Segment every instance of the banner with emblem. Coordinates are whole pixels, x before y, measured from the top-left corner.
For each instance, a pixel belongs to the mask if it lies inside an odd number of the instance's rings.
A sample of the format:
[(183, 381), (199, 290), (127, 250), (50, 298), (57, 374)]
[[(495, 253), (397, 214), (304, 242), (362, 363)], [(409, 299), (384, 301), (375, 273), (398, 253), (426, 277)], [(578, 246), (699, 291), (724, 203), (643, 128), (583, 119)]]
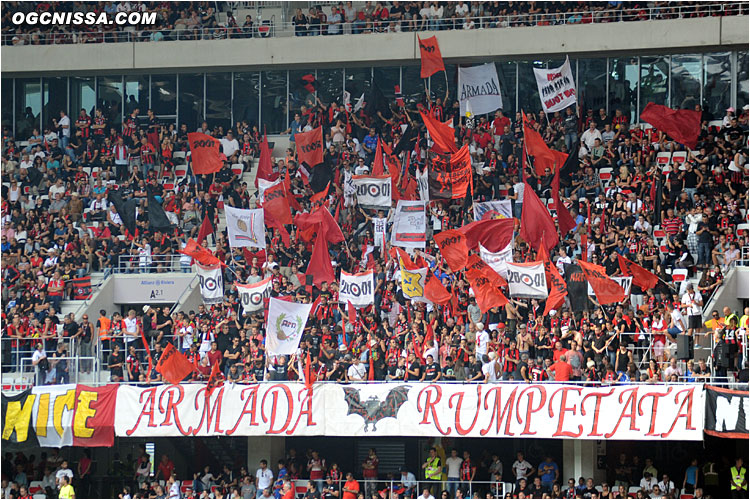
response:
[(515, 264), (506, 262), (507, 272), (507, 280), (512, 297), (543, 299), (547, 297), (548, 293), (545, 273), (543, 262), (534, 262), (521, 264), (515, 263)]
[(271, 355), (291, 355), (297, 351), (312, 305), (308, 304), (290, 302), (270, 297), (266, 336), (266, 350)]
[(224, 292), (223, 279), (221, 270), (221, 266), (210, 267), (206, 267), (196, 263), (201, 293), (204, 304), (208, 305), (221, 303), (223, 300)]
[(400, 273), (401, 283), (401, 287), (404, 298), (418, 302), (432, 303), (426, 298), (425, 293), (426, 282), (427, 278), (428, 268), (420, 268), (411, 270), (401, 266)]
[(225, 206), (224, 208), (227, 228), (230, 246), (234, 248), (241, 247), (266, 248), (265, 235), (265, 226), (263, 209), (241, 209)]
[(413, 201), (399, 200), (393, 222), (391, 237), (391, 245), (406, 248), (425, 248), (426, 234), (425, 201)]
[(392, 180), (390, 175), (371, 176), (359, 175), (354, 175), (351, 180), (355, 186), (358, 204), (365, 208), (376, 209), (390, 209), (392, 200), (391, 192)]
[(476, 221), (501, 218), (512, 218), (511, 200), (491, 200), (493, 201), (481, 202), (477, 202), (473, 203), (473, 212), (474, 220)]
[(270, 298), (271, 284), (271, 279), (270, 277), (256, 283), (250, 284), (236, 284), (240, 300), (243, 306), (243, 310), (245, 314), (250, 314), (264, 308), (264, 299)]
[(374, 303), (374, 272), (372, 271), (354, 274), (350, 274), (342, 271), (340, 277), (339, 302), (345, 304), (349, 302), (355, 306), (366, 306)]

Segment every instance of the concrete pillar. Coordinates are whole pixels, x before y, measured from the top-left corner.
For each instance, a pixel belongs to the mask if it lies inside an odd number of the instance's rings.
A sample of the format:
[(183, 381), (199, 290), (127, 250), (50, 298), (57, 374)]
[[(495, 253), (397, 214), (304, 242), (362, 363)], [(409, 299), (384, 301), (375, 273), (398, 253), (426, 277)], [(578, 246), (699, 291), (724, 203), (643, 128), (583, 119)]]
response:
[(259, 465), (260, 460), (265, 459), (268, 463), (269, 468), (276, 472), (276, 465), (279, 459), (285, 458), (285, 437), (274, 436), (270, 437), (266, 436), (248, 437), (248, 447), (247, 456), (248, 470), (253, 476)]
[(563, 442), (563, 473), (561, 479), (561, 484), (566, 485), (569, 478), (574, 478), (577, 484), (579, 477), (587, 478), (592, 477), (596, 485), (606, 480), (606, 470), (598, 468), (598, 456), (602, 456), (606, 457), (606, 442), (602, 441), (575, 439), (565, 439)]

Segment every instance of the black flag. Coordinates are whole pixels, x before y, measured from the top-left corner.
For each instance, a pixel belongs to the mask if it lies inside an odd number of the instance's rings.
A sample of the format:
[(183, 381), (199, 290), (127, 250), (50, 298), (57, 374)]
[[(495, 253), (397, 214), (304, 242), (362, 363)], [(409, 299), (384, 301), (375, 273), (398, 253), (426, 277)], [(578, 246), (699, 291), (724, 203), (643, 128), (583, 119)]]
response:
[(365, 99), (365, 105), (364, 112), (370, 116), (375, 116), (379, 111), (385, 118), (389, 118), (391, 114), (390, 108), (387, 100), (377, 85), (374, 82), (371, 88), (366, 94)]
[(561, 184), (567, 187), (571, 187), (571, 177), (575, 172), (579, 170), (579, 142), (576, 142), (573, 148), (569, 153), (564, 163), (560, 168), (560, 178)]
[(564, 264), (565, 279), (567, 287), (568, 295), (573, 312), (578, 312), (590, 309), (591, 303), (588, 298), (588, 283), (580, 266), (572, 264)]
[(154, 231), (167, 232), (172, 230), (173, 226), (160, 203), (156, 200), (152, 193), (148, 195), (148, 206), (147, 208), (149, 224), (149, 230)]
[(132, 198), (124, 201), (120, 192), (116, 190), (110, 190), (108, 193), (108, 201), (114, 205), (117, 212), (122, 220), (123, 224), (131, 237), (135, 237), (136, 229), (136, 208), (138, 204), (137, 200)]

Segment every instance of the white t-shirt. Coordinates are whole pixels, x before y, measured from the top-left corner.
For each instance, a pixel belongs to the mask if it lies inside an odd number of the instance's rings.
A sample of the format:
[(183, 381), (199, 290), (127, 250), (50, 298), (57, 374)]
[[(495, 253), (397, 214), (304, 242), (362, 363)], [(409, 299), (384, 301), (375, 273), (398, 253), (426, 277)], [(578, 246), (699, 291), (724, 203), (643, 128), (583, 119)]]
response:
[(671, 317), (673, 322), (675, 326), (676, 327), (680, 329), (680, 331), (684, 331), (685, 329), (685, 324), (682, 313), (679, 310), (675, 309), (671, 312)]
[(447, 468), (447, 478), (460, 478), (460, 468), (463, 461), (460, 457), (449, 457), (445, 460)]
[(498, 380), (496, 368), (497, 364), (495, 359), (489, 362), (482, 365), (482, 372), (488, 382), (497, 382)]
[(524, 183), (520, 182), (513, 185), (514, 193), (517, 195), (517, 199), (515, 201), (516, 204), (519, 204), (523, 202), (524, 194)]
[(273, 474), (269, 468), (264, 469), (258, 468), (256, 474), (256, 478), (257, 488), (259, 492), (271, 486), (273, 479)]
[(56, 477), (56, 481), (58, 484), (60, 480), (63, 476), (67, 476), (71, 481), (73, 477), (73, 473), (72, 470), (68, 469), (61, 469), (56, 472), (55, 477)]
[(124, 335), (124, 341), (126, 344), (134, 340), (137, 333), (137, 318), (131, 318), (127, 317), (124, 319), (125, 327), (125, 331), (128, 333)]
[(351, 380), (365, 380), (366, 369), (364, 364), (361, 363), (357, 365), (353, 364), (349, 367), (347, 372), (348, 376)]
[[(60, 128), (62, 131), (62, 135), (65, 137), (70, 137), (71, 133), (70, 126), (70, 118), (66, 115), (59, 120), (58, 119), (58, 124)], [(67, 128), (62, 128), (63, 126), (67, 126)]]
[(481, 355), (487, 354), (488, 346), (490, 339), (489, 335), (484, 329), (476, 334), (476, 349), (477, 359)]
[(429, 493), (428, 496), (424, 496), (424, 494), (423, 494), (418, 497), (417, 496), (417, 500), (435, 500), (435, 497)]
[(223, 153), (228, 157), (232, 156), (239, 149), (239, 145), (237, 139), (228, 140), (226, 137), (220, 140), (222, 148)]
[(512, 468), (515, 470), (517, 480), (523, 478), (525, 478), (528, 471), (532, 469), (531, 465), (527, 460), (520, 461), (516, 460), (513, 464)]
[(695, 291), (691, 292), (688, 292), (684, 294), (681, 300), (682, 304), (687, 306), (686, 310), (689, 316), (701, 315), (702, 311), (702, 305), (701, 307), (702, 298), (699, 292)]

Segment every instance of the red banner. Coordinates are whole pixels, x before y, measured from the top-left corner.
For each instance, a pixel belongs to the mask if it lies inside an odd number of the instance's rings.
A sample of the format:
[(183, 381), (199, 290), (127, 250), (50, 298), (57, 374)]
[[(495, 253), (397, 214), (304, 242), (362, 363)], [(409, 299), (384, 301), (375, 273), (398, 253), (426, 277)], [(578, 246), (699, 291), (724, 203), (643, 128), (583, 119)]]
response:
[(654, 274), (637, 264), (618, 254), (618, 263), (623, 274), (633, 277), (633, 284), (645, 291), (656, 286), (659, 278)]
[(528, 154), (534, 158), (534, 168), (538, 176), (543, 176), (546, 168), (553, 170), (562, 166), (567, 158), (566, 154), (549, 148), (542, 137), (529, 123), (524, 113), (523, 118), (524, 146)]
[(600, 305), (622, 302), (625, 298), (624, 289), (616, 282), (608, 277), (604, 267), (594, 264), (579, 260), (578, 263), (587, 280), (593, 289)]
[(205, 266), (213, 266), (222, 265), (222, 262), (207, 249), (199, 245), (193, 240), (189, 239), (185, 248), (181, 250), (178, 250), (179, 253), (190, 256), (196, 261)]
[(457, 229), (466, 236), (468, 249), (476, 249), (480, 244), (489, 251), (495, 253), (502, 251), (512, 241), (515, 225), (515, 219), (511, 218), (506, 218), (502, 219), (491, 219), (476, 221), (468, 224)]
[(439, 153), (454, 153), (458, 151), (455, 142), (455, 130), (451, 127), (437, 120), (430, 115), (420, 111), (421, 116), (429, 134), (430, 138), (434, 143), (433, 150)]
[(467, 270), (473, 269), (479, 271), (483, 275), (489, 279), (493, 286), (498, 287), (507, 286), (507, 281), (493, 269), (476, 254), (472, 254), (469, 258), (466, 266)]
[(420, 74), (421, 78), (427, 78), (440, 71), (445, 71), (445, 68), (436, 35), (425, 39), (418, 38), (421, 61), (421, 70)]
[(475, 295), (477, 302), (482, 314), (495, 307), (502, 307), (509, 302), (507, 299), (497, 287), (490, 280), (487, 276), (477, 269), (468, 269), (465, 274)]
[(640, 116), (641, 120), (653, 125), (657, 129), (663, 131), (676, 141), (685, 145), (692, 149), (696, 148), (701, 126), (701, 112), (687, 109), (676, 110), (651, 102), (647, 104)]
[(71, 281), (73, 281), (73, 300), (84, 300), (89, 298), (92, 296), (91, 281), (90, 275), (85, 277), (75, 278)]
[(525, 183), (520, 231), (520, 235), (534, 250), (538, 250), (541, 244), (548, 250), (554, 247), (559, 241), (556, 228), (554, 222), (547, 209), (529, 184)]
[(468, 144), (451, 156), (430, 153), (431, 162), (428, 181), (430, 199), (460, 199), (471, 195), (471, 189), (473, 182), (473, 174)]
[(176, 349), (172, 343), (168, 343), (161, 356), (156, 366), (156, 371), (161, 374), (165, 380), (172, 384), (178, 384), (193, 372), (193, 364), (181, 352)]
[(188, 133), (188, 138), (191, 154), (191, 160), (193, 173), (197, 175), (202, 174), (209, 174), (217, 172), (222, 169), (223, 163), (220, 150), (220, 142), (216, 139), (208, 135), (197, 132)]
[(111, 447), (114, 443), (114, 432), (115, 414), (118, 385), (112, 384), (100, 387), (92, 387), (80, 385), (76, 385), (75, 413), (73, 419), (73, 446), (82, 447)]
[(295, 134), (295, 141), (297, 149), (297, 156), (299, 164), (306, 163), (310, 168), (323, 162), (323, 138), (322, 127), (319, 127), (309, 132)]

